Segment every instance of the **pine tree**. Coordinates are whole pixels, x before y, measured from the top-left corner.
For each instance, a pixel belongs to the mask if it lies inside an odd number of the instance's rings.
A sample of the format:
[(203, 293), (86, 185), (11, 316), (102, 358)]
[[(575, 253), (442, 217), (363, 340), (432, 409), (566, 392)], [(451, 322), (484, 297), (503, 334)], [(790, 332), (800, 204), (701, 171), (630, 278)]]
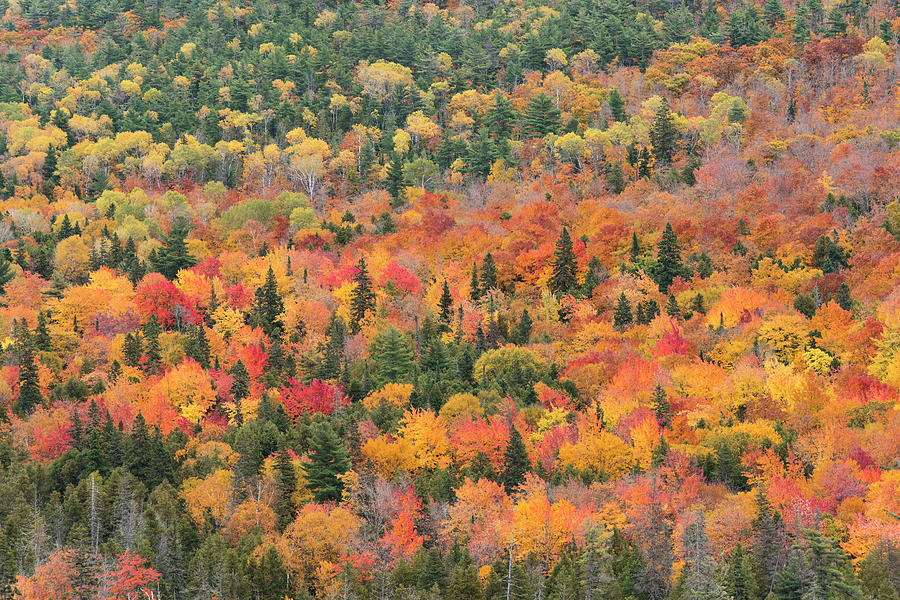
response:
[(488, 125), (489, 131), (499, 139), (504, 139), (509, 137), (512, 132), (512, 125), (515, 121), (516, 114), (512, 107), (511, 103), (498, 89), (494, 95), (494, 103), (488, 110), (485, 116), (485, 121)]
[(521, 435), (515, 426), (510, 426), (510, 436), (504, 454), (504, 458), (502, 470), (500, 477), (502, 483), (507, 493), (511, 494), (515, 492), (520, 484), (524, 481), (525, 475), (530, 469), (530, 465), (525, 447)]
[(844, 18), (843, 11), (840, 6), (836, 5), (831, 10), (828, 15), (826, 36), (832, 38), (845, 36), (848, 25)]
[(471, 275), (470, 286), (470, 290), (469, 294), (470, 298), (473, 302), (477, 302), (481, 296), (481, 291), (479, 287), (479, 283), (477, 265), (473, 263)]
[(781, 2), (781, 0), (766, 0), (762, 10), (762, 16), (769, 26), (770, 28), (774, 28), (776, 22), (785, 18), (785, 12)]
[(35, 349), (42, 351), (48, 352), (52, 350), (52, 342), (48, 327), (47, 321), (48, 313), (43, 311), (39, 311), (37, 317), (37, 325), (35, 331), (33, 340)]
[(345, 444), (328, 423), (323, 421), (318, 423), (313, 426), (310, 442), (310, 460), (304, 464), (308, 485), (313, 493), (316, 502), (323, 502), (340, 500), (343, 488), (343, 483), (339, 476), (344, 474), (351, 467)]
[(366, 262), (364, 258), (361, 258), (357, 264), (357, 271), (353, 277), (355, 285), (351, 298), (350, 315), (351, 313), (350, 330), (353, 332), (358, 332), (368, 313), (375, 308), (375, 295), (373, 288), (372, 281), (368, 273)]
[(617, 329), (622, 330), (632, 323), (633, 319), (631, 305), (623, 291), (619, 297), (615, 308), (613, 321), (614, 325)]
[(681, 314), (679, 305), (673, 294), (670, 294), (668, 297), (665, 308), (666, 314), (672, 317), (676, 318), (680, 318)]
[(753, 553), (760, 568), (761, 574), (761, 589), (764, 591), (771, 588), (779, 571), (784, 567), (784, 544), (785, 532), (779, 515), (773, 511), (764, 488), (759, 487), (756, 494), (757, 516), (752, 524), (754, 532)]
[(678, 138), (678, 133), (675, 127), (672, 113), (667, 99), (664, 97), (658, 108), (650, 130), (650, 139), (653, 150), (653, 154), (657, 161), (666, 164), (670, 164), (675, 150), (675, 146)]
[(398, 156), (394, 155), (388, 164), (387, 171), (387, 187), (389, 192), (394, 200), (395, 204), (401, 203), (401, 193), (404, 189), (403, 180), (402, 161)]
[(516, 336), (517, 342), (521, 345), (525, 345), (529, 343), (533, 326), (533, 321), (526, 307), (524, 309), (517, 325)]
[(232, 383), (230, 389), (232, 397), (237, 401), (242, 400), (249, 396), (249, 391), (250, 379), (249, 374), (242, 360), (239, 358), (229, 370), (229, 373), (232, 377)]
[(276, 516), (278, 529), (282, 531), (293, 520), (296, 511), (293, 496), (297, 488), (297, 476), (289, 454), (287, 450), (283, 449), (276, 455), (275, 470), (275, 496), (274, 509)]
[(162, 362), (162, 358), (159, 337), (161, 330), (159, 323), (155, 315), (151, 315), (150, 319), (145, 323), (142, 329), (143, 335), (145, 341), (144, 352), (144, 362), (143, 369), (148, 373), (152, 374), (158, 371)]
[(498, 287), (498, 278), (496, 265), (492, 255), (489, 251), (485, 257), (482, 264), (480, 289), (482, 294)]
[(574, 600), (582, 596), (581, 576), (578, 567), (569, 551), (565, 551), (551, 572), (546, 584), (547, 588), (547, 596), (548, 600)]
[(732, 600), (759, 600), (758, 586), (754, 572), (753, 556), (745, 551), (739, 542), (735, 549), (728, 558), (724, 571), (724, 579), (723, 584), (726, 592)]
[(28, 332), (27, 323), (20, 326), (19, 350), (20, 354), (19, 363), (19, 392), (13, 407), (16, 414), (24, 418), (32, 413), (35, 408), (43, 403), (43, 395), (40, 389), (38, 372), (35, 360), (33, 343)]
[(123, 359), (126, 365), (133, 367), (138, 367), (143, 353), (143, 347), (141, 337), (139, 332), (128, 332), (125, 336), (122, 349), (123, 355)]
[(191, 326), (185, 345), (185, 352), (186, 356), (192, 358), (204, 369), (209, 369), (210, 365), (210, 347), (203, 323)]
[(446, 279), (443, 284), (442, 293), (440, 297), (438, 305), (439, 309), (439, 316), (440, 330), (443, 332), (449, 332), (451, 329), (450, 324), (453, 314), (453, 300)]
[(552, 263), (552, 274), (548, 283), (551, 291), (558, 296), (567, 294), (577, 286), (577, 268), (576, 259), (568, 229), (565, 226), (557, 242)]
[(476, 175), (485, 180), (490, 173), (493, 164), (499, 155), (498, 150), (487, 129), (482, 127), (472, 139), (468, 147), (466, 162), (467, 171)]
[(164, 247), (157, 250), (156, 260), (152, 263), (155, 269), (169, 279), (175, 279), (179, 270), (190, 268), (196, 264), (196, 260), (189, 252), (185, 240), (190, 230), (190, 226), (185, 218), (180, 218), (174, 222), (170, 231), (165, 240)]
[(270, 338), (280, 336), (283, 331), (282, 315), (284, 311), (284, 302), (279, 292), (277, 281), (272, 267), (270, 264), (264, 283), (255, 291), (253, 305), (248, 320), (249, 324), (260, 327)]
[(57, 151), (54, 145), (51, 144), (48, 148), (44, 163), (41, 170), (43, 181), (43, 187), (46, 192), (50, 192), (57, 181), (56, 168), (57, 170)]
[(852, 311), (853, 306), (853, 302), (848, 284), (846, 282), (842, 282), (838, 289), (836, 297), (836, 303), (843, 309), (847, 311)]
[(15, 276), (15, 275), (11, 268), (11, 264), (7, 257), (8, 256), (0, 256), (0, 296), (4, 293), (6, 284), (10, 282)]
[(683, 538), (683, 545), (685, 553), (684, 582), (683, 593), (685, 598), (693, 600), (726, 600), (728, 596), (718, 581), (716, 575), (716, 566), (713, 560), (708, 537), (706, 531), (706, 521), (702, 512), (698, 511), (695, 515), (694, 522), (687, 526)]
[(651, 407), (656, 417), (657, 421), (661, 427), (665, 428), (669, 426), (671, 418), (671, 407), (666, 392), (660, 384), (657, 384), (651, 399)]
[(613, 88), (609, 96), (609, 104), (611, 120), (621, 122), (626, 121), (627, 117), (624, 101), (617, 88)]
[(657, 251), (657, 261), (655, 271), (655, 279), (661, 293), (666, 293), (673, 280), (683, 272), (680, 250), (676, 236), (669, 222), (666, 227), (658, 244)]
[(622, 166), (620, 162), (614, 162), (609, 168), (606, 175), (607, 186), (609, 190), (616, 194), (623, 192), (626, 186), (625, 178)]
[(558, 133), (560, 126), (560, 110), (554, 106), (553, 100), (544, 93), (540, 93), (532, 98), (524, 115), (524, 128), (525, 132), (534, 137), (543, 137), (549, 133)]

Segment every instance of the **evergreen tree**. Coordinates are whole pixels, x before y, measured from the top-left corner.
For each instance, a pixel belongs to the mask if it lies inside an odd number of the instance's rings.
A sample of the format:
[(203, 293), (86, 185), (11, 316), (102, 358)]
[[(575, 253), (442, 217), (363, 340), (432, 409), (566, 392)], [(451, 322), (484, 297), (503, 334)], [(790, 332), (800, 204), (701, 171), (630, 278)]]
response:
[(785, 18), (785, 12), (781, 2), (781, 0), (766, 0), (762, 10), (762, 16), (770, 28), (774, 28), (777, 21), (781, 20)]
[(683, 538), (683, 545), (685, 553), (684, 581), (683, 590), (684, 597), (694, 600), (726, 600), (728, 596), (716, 577), (716, 566), (713, 560), (706, 529), (706, 521), (702, 512), (698, 511), (695, 515), (694, 522), (687, 526)]
[(512, 125), (515, 121), (515, 112), (512, 107), (511, 103), (498, 89), (494, 95), (494, 103), (488, 110), (485, 116), (485, 120), (491, 133), (501, 140), (509, 137), (512, 132)]
[(161, 333), (161, 328), (155, 315), (151, 315), (150, 319), (143, 325), (142, 329), (143, 337), (145, 341), (144, 352), (144, 360), (143, 369), (148, 373), (152, 374), (158, 371), (162, 363), (162, 358), (159, 337)]
[(530, 465), (525, 446), (520, 433), (515, 426), (510, 426), (510, 436), (504, 454), (504, 458), (502, 470), (500, 477), (502, 483), (507, 493), (511, 494), (515, 492), (520, 484), (524, 481), (525, 475), (530, 470)]
[(674, 279), (683, 273), (680, 250), (676, 236), (669, 222), (666, 227), (658, 244), (657, 251), (657, 261), (655, 271), (655, 279), (661, 293), (665, 294)]
[(525, 132), (534, 137), (543, 137), (549, 133), (558, 133), (560, 126), (560, 110), (556, 108), (551, 98), (542, 92), (532, 98), (525, 113), (523, 122)]
[(570, 293), (577, 285), (577, 268), (576, 259), (568, 229), (565, 226), (557, 242), (552, 263), (552, 274), (548, 283), (551, 291), (558, 296)]
[(623, 192), (626, 186), (625, 178), (622, 166), (620, 162), (614, 162), (609, 168), (606, 174), (606, 178), (607, 188), (615, 194), (619, 194)]
[(387, 189), (393, 198), (395, 203), (399, 204), (401, 200), (401, 193), (405, 187), (403, 184), (404, 179), (402, 170), (403, 164), (401, 159), (395, 155), (388, 164), (387, 173)]
[(373, 288), (372, 281), (368, 273), (366, 262), (364, 258), (361, 258), (357, 264), (357, 271), (353, 277), (355, 285), (351, 298), (350, 314), (351, 314), (350, 328), (352, 332), (358, 332), (368, 312), (374, 310), (375, 306), (375, 295)]
[(341, 439), (325, 420), (314, 425), (311, 433), (309, 459), (304, 465), (307, 476), (308, 486), (313, 493), (316, 502), (336, 501), (340, 500), (343, 488), (343, 483), (339, 477), (345, 473), (351, 467), (346, 447)]
[(469, 145), (466, 160), (466, 165), (468, 172), (472, 173), (485, 180), (490, 173), (492, 166), (499, 154), (498, 150), (487, 129), (482, 127), (472, 139)]
[(758, 586), (754, 570), (754, 563), (752, 555), (744, 550), (740, 542), (728, 558), (724, 571), (724, 579), (723, 584), (726, 592), (732, 600), (759, 600)]
[(35, 349), (42, 351), (48, 352), (52, 350), (52, 340), (48, 329), (47, 318), (48, 314), (43, 311), (39, 311), (37, 317), (37, 325), (35, 331), (33, 340)]
[(235, 401), (239, 401), (244, 399), (249, 396), (249, 391), (250, 379), (249, 374), (242, 360), (238, 359), (229, 370), (229, 373), (232, 377), (232, 383), (230, 388), (230, 392)]
[(192, 358), (204, 369), (210, 369), (210, 346), (206, 335), (205, 328), (202, 324), (198, 324), (191, 327), (185, 343), (185, 352), (186, 356)]
[(619, 297), (616, 304), (613, 321), (616, 328), (622, 330), (632, 323), (633, 319), (631, 307), (631, 304), (623, 291)]
[(853, 301), (850, 295), (849, 285), (845, 282), (842, 282), (838, 289), (836, 297), (836, 303), (843, 309), (847, 311), (852, 311), (853, 305)]
[(56, 184), (57, 180), (56, 169), (57, 171), (57, 151), (54, 145), (51, 144), (48, 148), (44, 162), (41, 170), (43, 181), (43, 188), (45, 192), (45, 195), (49, 195), (49, 193)]
[(547, 596), (548, 600), (576, 600), (582, 596), (582, 587), (581, 574), (578, 566), (568, 550), (562, 553), (562, 555), (551, 572), (546, 584), (547, 588)]
[(123, 355), (123, 359), (126, 365), (133, 367), (139, 366), (141, 358), (143, 354), (143, 347), (141, 337), (139, 332), (128, 332), (125, 336), (122, 349)]
[(675, 150), (675, 146), (678, 139), (678, 133), (675, 127), (673, 118), (667, 98), (663, 98), (662, 102), (656, 111), (655, 117), (650, 130), (650, 139), (653, 150), (653, 154), (657, 161), (661, 163), (670, 164)]
[(15, 276), (15, 275), (11, 268), (11, 262), (9, 261), (7, 256), (0, 256), (0, 296), (4, 293), (6, 284), (8, 284)]
[(666, 314), (672, 317), (676, 318), (680, 318), (681, 314), (679, 305), (673, 294), (670, 294), (668, 297), (665, 308)]
[(752, 524), (754, 532), (753, 549), (753, 554), (760, 569), (760, 588), (765, 595), (765, 590), (771, 589), (777, 574), (784, 566), (784, 529), (779, 515), (773, 511), (764, 488), (759, 487), (756, 494), (757, 516)]
[(670, 425), (671, 413), (671, 407), (666, 393), (661, 384), (657, 384), (651, 399), (651, 407), (661, 428), (665, 428)]
[(482, 294), (498, 287), (498, 278), (496, 265), (492, 255), (489, 251), (483, 260), (481, 272), (481, 282), (480, 289)]
[(848, 25), (844, 17), (843, 11), (839, 5), (835, 5), (830, 11), (828, 15), (826, 36), (831, 38), (842, 37), (847, 34), (846, 33)]
[(442, 293), (440, 297), (438, 305), (439, 309), (439, 321), (441, 331), (448, 332), (451, 330), (450, 324), (453, 314), (453, 300), (446, 279), (443, 284)]
[(282, 449), (276, 457), (275, 468), (275, 496), (274, 509), (276, 516), (276, 524), (281, 532), (293, 520), (296, 511), (293, 496), (297, 488), (297, 476), (289, 454), (286, 449)]
[(184, 217), (174, 222), (169, 233), (165, 238), (164, 247), (157, 250), (156, 259), (153, 263), (155, 269), (169, 279), (175, 279), (179, 270), (190, 268), (196, 264), (196, 259), (189, 253), (185, 240), (190, 230), (190, 226)]
[(517, 325), (516, 336), (517, 342), (521, 345), (525, 345), (529, 343), (533, 326), (533, 321), (526, 307), (524, 309)]
[(610, 93), (608, 102), (609, 104), (611, 120), (621, 122), (627, 121), (627, 115), (625, 109), (625, 103), (617, 88), (613, 88)]
[(596, 256), (592, 256), (588, 263), (587, 269), (582, 286), (582, 292), (586, 298), (590, 298), (592, 296), (594, 289), (601, 283), (601, 277), (605, 277), (605, 270), (602, 264)]
[(473, 263), (471, 275), (470, 286), (470, 290), (469, 294), (470, 298), (473, 302), (477, 302), (481, 296), (481, 292), (479, 284), (477, 265)]
[(35, 360), (33, 343), (28, 332), (27, 325), (22, 325), (19, 343), (19, 373), (18, 377), (19, 391), (13, 406), (15, 413), (23, 418), (29, 416), (35, 408), (43, 403), (43, 395), (40, 389), (38, 372)]
[(269, 337), (279, 337), (283, 331), (282, 315), (284, 311), (284, 303), (278, 290), (277, 280), (270, 264), (264, 283), (255, 291), (253, 304), (248, 319), (249, 324), (260, 327)]

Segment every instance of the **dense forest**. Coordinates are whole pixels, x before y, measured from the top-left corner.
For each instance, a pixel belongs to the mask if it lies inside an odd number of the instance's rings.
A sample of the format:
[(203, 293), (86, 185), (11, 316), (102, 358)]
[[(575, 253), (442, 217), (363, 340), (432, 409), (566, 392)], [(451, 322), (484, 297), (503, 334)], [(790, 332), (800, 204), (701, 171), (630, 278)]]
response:
[(884, 0), (451, 0), (445, 3), (300, 0), (0, 0), (0, 600), (900, 600), (900, 3)]

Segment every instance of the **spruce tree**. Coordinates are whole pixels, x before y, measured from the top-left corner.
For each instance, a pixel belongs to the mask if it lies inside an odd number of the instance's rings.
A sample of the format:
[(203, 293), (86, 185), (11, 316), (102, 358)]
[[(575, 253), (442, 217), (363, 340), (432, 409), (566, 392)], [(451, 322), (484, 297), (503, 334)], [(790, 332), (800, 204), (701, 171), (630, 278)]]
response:
[(15, 273), (12, 271), (10, 262), (7, 258), (7, 256), (0, 256), (0, 296), (4, 293), (6, 284), (7, 284), (15, 277)]
[(679, 305), (673, 294), (670, 294), (668, 297), (665, 308), (666, 314), (674, 318), (680, 318), (681, 314)]
[(48, 352), (52, 350), (51, 337), (48, 328), (47, 319), (48, 313), (43, 311), (39, 311), (37, 317), (37, 325), (35, 331), (33, 340), (35, 348), (40, 351), (44, 351)]
[(651, 398), (651, 407), (661, 428), (665, 428), (670, 425), (671, 415), (671, 407), (666, 393), (661, 384), (657, 384)]
[(524, 116), (524, 129), (526, 133), (534, 137), (543, 137), (549, 133), (557, 133), (560, 128), (560, 110), (556, 108), (551, 98), (544, 93), (540, 93), (530, 100), (530, 102)]
[(576, 259), (568, 229), (565, 226), (557, 242), (552, 263), (552, 274), (548, 283), (551, 291), (558, 296), (570, 293), (577, 285), (577, 268)]
[(126, 365), (133, 367), (139, 366), (141, 358), (143, 354), (143, 347), (140, 332), (128, 332), (125, 336), (122, 349), (123, 353), (123, 360)]
[(144, 351), (144, 362), (143, 369), (148, 373), (153, 374), (158, 371), (162, 363), (162, 358), (159, 337), (162, 331), (158, 321), (155, 315), (151, 315), (150, 319), (142, 326), (142, 331), (145, 342)]
[(387, 171), (387, 188), (393, 199), (395, 204), (399, 205), (401, 202), (401, 193), (404, 189), (403, 180), (402, 161), (398, 156), (394, 155), (388, 164)]
[(350, 314), (351, 314), (350, 329), (353, 333), (358, 332), (368, 313), (375, 309), (375, 295), (371, 278), (368, 273), (366, 262), (364, 258), (360, 258), (357, 264), (357, 271), (353, 277), (355, 285), (351, 298)]
[(529, 343), (533, 326), (533, 321), (526, 307), (524, 308), (516, 329), (516, 339), (518, 344), (525, 345)]
[(684, 582), (683, 591), (684, 597), (694, 600), (727, 600), (728, 596), (716, 577), (716, 565), (713, 559), (708, 536), (706, 532), (706, 521), (702, 512), (698, 511), (695, 515), (694, 521), (686, 527), (683, 539), (683, 545), (685, 552)]
[(270, 264), (264, 283), (255, 291), (253, 304), (248, 321), (251, 325), (260, 327), (270, 338), (280, 336), (283, 331), (282, 316), (284, 309), (284, 303), (278, 290), (277, 280)]
[(242, 360), (238, 359), (229, 370), (229, 373), (232, 377), (232, 383), (230, 389), (231, 394), (235, 401), (239, 401), (249, 396), (249, 391), (250, 379), (249, 374)]
[(440, 330), (443, 332), (449, 332), (451, 329), (450, 324), (453, 314), (453, 300), (446, 279), (443, 284), (442, 293), (440, 297), (438, 305), (439, 309), (439, 316)]
[(38, 372), (35, 360), (33, 343), (28, 333), (27, 324), (22, 329), (21, 337), (19, 341), (20, 347), (19, 372), (18, 380), (19, 386), (19, 392), (13, 407), (16, 414), (23, 418), (31, 414), (43, 401), (43, 395), (40, 389)]
[(479, 285), (477, 265), (473, 263), (471, 275), (469, 296), (472, 301), (476, 302), (480, 299), (481, 295), (481, 291)]
[(655, 280), (659, 287), (660, 292), (665, 294), (675, 278), (683, 273), (680, 250), (676, 236), (669, 222), (666, 227), (658, 244), (657, 249), (657, 262), (655, 268)]
[(621, 122), (626, 121), (627, 117), (624, 101), (617, 88), (613, 88), (610, 94), (608, 102), (610, 110), (611, 120)]
[(480, 286), (481, 293), (484, 294), (490, 290), (498, 287), (498, 277), (496, 265), (492, 255), (489, 251), (485, 257), (482, 264)]
[(186, 356), (192, 358), (204, 369), (209, 369), (210, 365), (210, 346), (206, 335), (205, 328), (201, 323), (191, 327), (185, 343), (185, 352)]
[(510, 428), (510, 436), (504, 454), (504, 458), (502, 470), (500, 476), (501, 481), (507, 493), (511, 494), (515, 492), (520, 484), (524, 481), (525, 475), (530, 469), (530, 465), (525, 447), (521, 435), (516, 427), (511, 425)]
[(654, 156), (658, 162), (667, 164), (671, 163), (678, 137), (678, 133), (675, 127), (673, 117), (667, 99), (664, 97), (658, 108), (650, 130), (650, 139), (652, 146)]
[(758, 585), (754, 571), (754, 563), (752, 555), (744, 550), (739, 542), (735, 549), (727, 559), (724, 571), (723, 585), (726, 592), (732, 600), (760, 600)]
[(179, 270), (190, 268), (196, 264), (196, 259), (189, 253), (185, 240), (190, 230), (190, 226), (186, 219), (180, 218), (173, 223), (170, 233), (166, 236), (163, 248), (158, 249), (156, 259), (153, 264), (155, 269), (169, 279), (175, 279)]
[(343, 441), (325, 420), (314, 425), (311, 433), (309, 459), (304, 465), (307, 476), (308, 486), (313, 493), (316, 502), (339, 501), (343, 490), (343, 483), (339, 477), (345, 473), (351, 467), (347, 451)]
[(274, 507), (277, 527), (281, 531), (293, 520), (296, 511), (293, 496), (297, 488), (297, 476), (289, 454), (286, 449), (282, 449), (276, 457), (275, 466), (275, 498)]
[(614, 313), (613, 320), (614, 325), (617, 329), (622, 330), (632, 323), (633, 319), (631, 305), (623, 291), (618, 298)]
[(509, 100), (498, 89), (494, 95), (494, 103), (488, 110), (485, 116), (485, 120), (491, 133), (499, 139), (504, 139), (509, 137), (512, 131), (512, 124), (514, 124), (516, 115)]

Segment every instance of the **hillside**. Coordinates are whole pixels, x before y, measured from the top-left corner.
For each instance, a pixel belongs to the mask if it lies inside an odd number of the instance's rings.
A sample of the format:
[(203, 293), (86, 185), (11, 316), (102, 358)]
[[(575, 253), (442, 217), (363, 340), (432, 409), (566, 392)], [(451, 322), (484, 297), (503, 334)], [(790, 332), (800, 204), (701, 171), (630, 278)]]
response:
[(900, 600), (900, 6), (896, 2), (584, 0), (403, 2), (0, 0), (0, 600), (311, 600)]

